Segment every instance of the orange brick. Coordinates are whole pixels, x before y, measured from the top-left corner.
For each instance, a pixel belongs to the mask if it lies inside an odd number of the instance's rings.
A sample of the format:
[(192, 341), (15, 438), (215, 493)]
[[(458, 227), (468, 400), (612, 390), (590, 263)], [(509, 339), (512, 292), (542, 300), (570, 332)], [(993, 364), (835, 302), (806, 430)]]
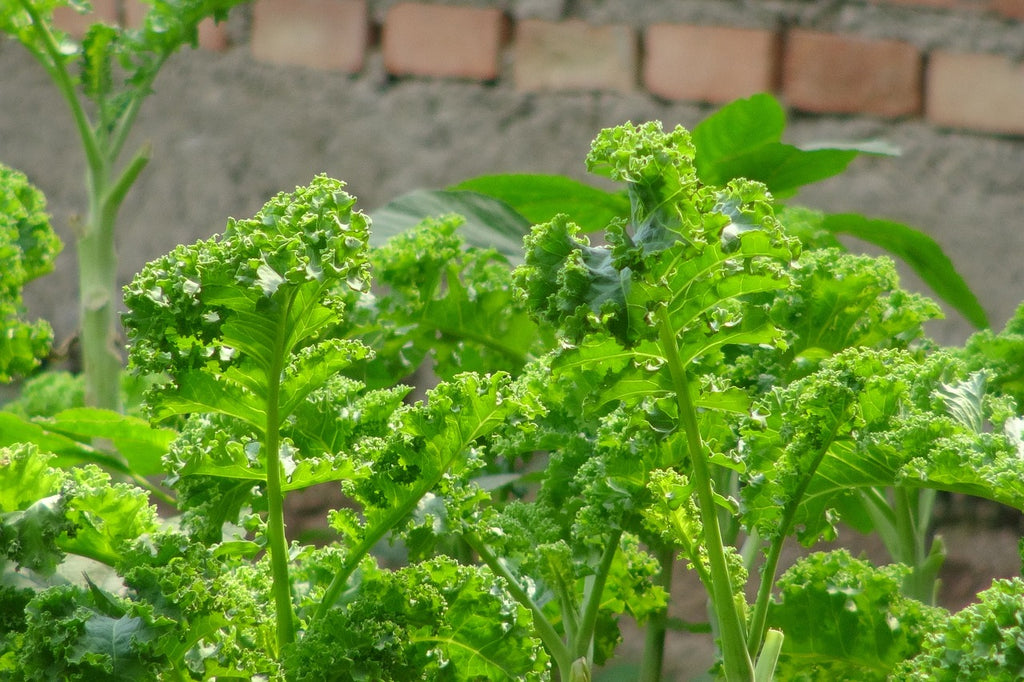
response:
[(382, 50), (385, 67), (392, 75), (409, 75), (494, 80), (499, 76), (501, 50), (505, 34), (506, 18), (500, 9), (429, 5), (420, 3), (402, 3), (392, 7), (386, 15), (382, 36)]
[(724, 103), (760, 92), (771, 91), (775, 88), (776, 63), (778, 56), (778, 38), (774, 31), (674, 24), (656, 24), (648, 27), (645, 36), (645, 53), (643, 67), (643, 84), (651, 93), (668, 99)]
[(938, 125), (1001, 133), (1024, 134), (1024, 65), (998, 55), (955, 53), (939, 51), (931, 55), (926, 76), (926, 119)]
[(627, 25), (591, 25), (579, 20), (552, 22), (530, 19), (518, 23), (515, 45), (514, 78), (517, 89), (524, 91), (565, 90), (605, 90), (630, 91), (635, 89), (638, 70), (638, 52), (635, 32)]
[(54, 24), (58, 29), (67, 33), (76, 38), (81, 38), (92, 24), (100, 22), (116, 26), (118, 17), (117, 6), (117, 0), (93, 0), (91, 13), (82, 14), (70, 7), (59, 7), (54, 9), (53, 16)]
[(867, 113), (890, 117), (918, 114), (921, 107), (921, 55), (917, 48), (907, 43), (888, 40), (874, 40), (794, 29), (787, 37), (782, 72), (784, 97), (791, 106), (807, 111), (829, 113)]
[(254, 58), (262, 61), (355, 73), (362, 69), (370, 31), (366, 0), (259, 0), (253, 7), (251, 41), (251, 48)]

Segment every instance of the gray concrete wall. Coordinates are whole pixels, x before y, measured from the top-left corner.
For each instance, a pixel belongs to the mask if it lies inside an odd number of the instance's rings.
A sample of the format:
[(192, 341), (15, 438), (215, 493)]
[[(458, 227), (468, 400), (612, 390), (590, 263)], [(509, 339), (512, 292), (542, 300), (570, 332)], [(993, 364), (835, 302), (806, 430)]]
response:
[[(441, 187), (469, 176), (498, 172), (562, 173), (586, 180), (582, 161), (597, 130), (628, 120), (657, 119), (690, 127), (712, 110), (707, 106), (659, 101), (643, 93), (521, 93), (507, 83), (486, 84), (440, 80), (391, 80), (375, 56), (357, 77), (252, 62), (244, 45), (226, 52), (186, 51), (169, 61), (139, 119), (133, 144), (152, 144), (152, 160), (129, 197), (120, 216), (121, 281), (126, 283), (142, 264), (180, 243), (206, 237), (222, 229), (228, 216), (249, 217), (270, 195), (305, 183), (319, 171), (346, 180), (364, 209), (371, 210), (399, 194), (418, 187)], [(948, 251), (1000, 329), (1024, 296), (1024, 139), (940, 130), (920, 120), (893, 121), (867, 117), (793, 115), (788, 141), (884, 139), (904, 150), (899, 158), (859, 158), (844, 176), (807, 189), (798, 199), (807, 205), (834, 212), (856, 212), (903, 221), (927, 231)], [(31, 313), (51, 320), (60, 339), (76, 327), (75, 269), (69, 227), (83, 211), (82, 158), (67, 110), (42, 69), (14, 42), (0, 41), (0, 161), (24, 171), (47, 194), (55, 225), (68, 244), (55, 273), (29, 287)], [(971, 329), (953, 314), (930, 330), (941, 342), (960, 342)], [(582, 8), (600, 19), (618, 5), (587, 1)], [(984, 42), (984, 36), (959, 36), (956, 40)], [(920, 290), (921, 284), (908, 277), (907, 286)], [(735, 13), (736, 3), (706, 2), (726, 6)]]

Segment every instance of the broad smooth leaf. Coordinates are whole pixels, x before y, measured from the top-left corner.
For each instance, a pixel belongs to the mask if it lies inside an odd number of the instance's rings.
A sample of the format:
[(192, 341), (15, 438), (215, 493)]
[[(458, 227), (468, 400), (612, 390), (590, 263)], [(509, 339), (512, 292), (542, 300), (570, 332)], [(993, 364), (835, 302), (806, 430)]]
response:
[(483, 248), (493, 248), (506, 257), (513, 264), (522, 263), (522, 239), (530, 231), (531, 222), (500, 200), (471, 191), (416, 190), (397, 198), (374, 211), (370, 214), (373, 225), (370, 245), (379, 247), (389, 238), (416, 226), (426, 218), (459, 213), (465, 220), (459, 231), (467, 245)]
[(567, 214), (585, 232), (593, 232), (604, 228), (616, 217), (627, 214), (629, 210), (629, 199), (624, 193), (606, 191), (563, 176), (539, 174), (503, 174), (482, 176), (464, 181), (448, 189), (453, 190), (468, 190), (489, 196), (502, 201), (517, 211), (533, 224), (543, 223), (562, 213)]
[(52, 431), (83, 439), (100, 438), (109, 439), (128, 463), (131, 471), (143, 477), (164, 473), (161, 460), (176, 434), (173, 430), (153, 427), (147, 421), (108, 410), (89, 408), (73, 408), (59, 413), (47, 424)]
[(704, 183), (722, 185), (732, 179), (742, 177), (763, 182), (777, 199), (794, 195), (801, 186), (813, 183), (841, 173), (859, 153), (892, 153), (891, 148), (872, 142), (865, 143), (817, 144), (802, 148), (782, 143), (781, 139), (786, 125), (784, 110), (775, 98), (767, 94), (760, 94), (734, 101), (703, 120), (693, 129), (693, 142), (697, 152), (695, 162), (698, 175)]
[(8, 412), (0, 411), (0, 447), (9, 447), (24, 443), (30, 443), (39, 447), (41, 451), (53, 453), (57, 456), (54, 465), (63, 467), (79, 465), (85, 463), (94, 463), (116, 472), (130, 473), (123, 460), (112, 454), (97, 449), (88, 444), (49, 428), (49, 424), (27, 420), (17, 415)]
[(887, 220), (873, 219), (857, 214), (835, 214), (824, 216), (823, 227), (834, 234), (846, 234), (876, 245), (895, 255), (909, 265), (934, 292), (961, 314), (976, 328), (986, 328), (990, 325), (986, 313), (947, 255), (942, 250), (938, 243), (926, 234), (903, 224)]

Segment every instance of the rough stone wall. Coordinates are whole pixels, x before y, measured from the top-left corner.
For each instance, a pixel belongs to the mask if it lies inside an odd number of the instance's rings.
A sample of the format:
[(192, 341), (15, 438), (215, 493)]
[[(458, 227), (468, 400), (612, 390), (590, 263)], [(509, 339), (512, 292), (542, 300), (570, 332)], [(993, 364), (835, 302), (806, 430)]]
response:
[[(235, 9), (226, 25), (204, 27), (200, 48), (170, 59), (139, 119), (133, 144), (151, 143), (153, 157), (120, 214), (121, 281), (126, 282), (141, 265), (177, 244), (219, 232), (228, 216), (249, 217), (270, 195), (305, 183), (319, 171), (344, 179), (367, 211), (416, 187), (439, 187), (474, 175), (497, 172), (563, 173), (586, 180), (582, 162), (590, 141), (601, 127), (654, 118), (691, 127), (723, 101), (762, 90), (774, 91), (791, 110), (790, 143), (880, 138), (903, 149), (899, 158), (861, 157), (844, 176), (806, 189), (800, 201), (833, 212), (853, 211), (906, 222), (931, 233), (951, 255), (999, 329), (1024, 297), (1024, 28), (1024, 2), (1017, 0), (742, 1), (738, 0), (529, 0), (403, 3), (381, 0), (262, 0)], [(25, 171), (47, 194), (56, 226), (68, 244), (55, 273), (29, 288), (31, 312), (52, 320), (60, 339), (76, 326), (74, 262), (69, 234), (83, 209), (82, 158), (67, 110), (44, 72), (17, 43), (0, 40), (0, 161)], [(960, 342), (971, 329), (953, 315), (930, 330), (943, 342)], [(96, 1), (96, 14), (134, 21), (138, 7), (113, 0)]]

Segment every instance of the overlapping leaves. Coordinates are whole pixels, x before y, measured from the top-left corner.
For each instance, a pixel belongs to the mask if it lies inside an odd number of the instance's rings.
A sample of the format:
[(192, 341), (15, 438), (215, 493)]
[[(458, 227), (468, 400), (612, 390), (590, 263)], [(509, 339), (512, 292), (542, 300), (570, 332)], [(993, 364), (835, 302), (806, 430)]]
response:
[(587, 164), (592, 170), (626, 183), (631, 203), (630, 215), (608, 226), (605, 245), (592, 247), (576, 226), (561, 217), (538, 227), (526, 241), (527, 261), (515, 274), (535, 315), (558, 326), (569, 346), (555, 363), (598, 374), (606, 387), (626, 381), (632, 392), (658, 392), (656, 371), (665, 362), (664, 349), (658, 349), (655, 318), (663, 307), (675, 332), (682, 363), (700, 360), (713, 366), (723, 346), (776, 343), (780, 335), (770, 322), (763, 296), (788, 284), (782, 266), (793, 257), (795, 245), (781, 233), (762, 185), (737, 180), (722, 188), (704, 185), (697, 179), (689, 135), (681, 127), (666, 134), (656, 122), (637, 127), (627, 125), (605, 131), (596, 139)]
[[(266, 476), (260, 465), (267, 455), (259, 449), (271, 431), (291, 440), (337, 445), (338, 436), (316, 431), (329, 425), (321, 415), (311, 427), (293, 418), (297, 412), (352, 411), (358, 387), (339, 384), (334, 378), (340, 371), (370, 356), (370, 350), (360, 343), (325, 336), (344, 319), (344, 290), (365, 290), (368, 266), (365, 253), (369, 220), (353, 209), (354, 200), (342, 190), (342, 183), (320, 176), (309, 186), (274, 198), (251, 220), (231, 220), (223, 236), (182, 247), (148, 265), (125, 291), (129, 313), (125, 319), (131, 345), (130, 360), (135, 369), (166, 375), (170, 381), (151, 392), (151, 407), (156, 418), (195, 414), (174, 459), (178, 475), (207, 475), (258, 480)], [(332, 461), (291, 462), (287, 452), (282, 455), (292, 488), (343, 477), (344, 470), (331, 476)], [(301, 453), (314, 458), (327, 450), (315, 449)], [(333, 429), (341, 429), (346, 420), (340, 418)]]
[(860, 500), (861, 493), (894, 485), (937, 488), (985, 497), (1021, 508), (1024, 479), (1019, 471), (1019, 424), (1008, 416), (1006, 405), (986, 394), (984, 374), (966, 374), (963, 367), (948, 355), (937, 353), (921, 358), (907, 351), (851, 349), (824, 361), (817, 372), (772, 392), (757, 408), (757, 416), (745, 431), (741, 449), (750, 481), (743, 491), (745, 520), (768, 538), (788, 531), (785, 524), (792, 524), (801, 540), (810, 543), (820, 536), (833, 537), (838, 518), (867, 531), (871, 526)]
[(546, 679), (547, 656), (530, 630), (526, 610), (507, 595), (502, 586), (486, 569), (461, 565), (448, 558), (437, 558), (393, 571), (367, 570), (362, 574), (358, 592), (309, 632), (288, 658), (292, 679), (352, 681), (366, 679), (399, 682), (410, 680), (541, 680)]
[(375, 297), (362, 297), (353, 314), (354, 329), (350, 332), (376, 349), (375, 362), (366, 366), (366, 381), (370, 386), (385, 385), (415, 372), (429, 356), (432, 370), (444, 380), (459, 372), (517, 371), (532, 357), (540, 354), (552, 343), (549, 335), (530, 319), (522, 302), (515, 297), (511, 285), (511, 267), (507, 259), (495, 250), (467, 246), (458, 230), (464, 221), (456, 215), (439, 219), (429, 219), (392, 238), (370, 253), (375, 282), (380, 291)]
[(67, 470), (51, 468), (52, 455), (40, 452), (36, 446), (24, 444), (10, 448), (0, 448), (0, 537), (3, 541), (2, 565), (24, 566), (44, 576), (52, 574), (67, 554), (77, 554), (112, 566), (120, 560), (125, 544), (156, 529), (156, 511), (149, 504), (145, 492), (123, 483), (112, 483), (109, 476), (92, 465)]

